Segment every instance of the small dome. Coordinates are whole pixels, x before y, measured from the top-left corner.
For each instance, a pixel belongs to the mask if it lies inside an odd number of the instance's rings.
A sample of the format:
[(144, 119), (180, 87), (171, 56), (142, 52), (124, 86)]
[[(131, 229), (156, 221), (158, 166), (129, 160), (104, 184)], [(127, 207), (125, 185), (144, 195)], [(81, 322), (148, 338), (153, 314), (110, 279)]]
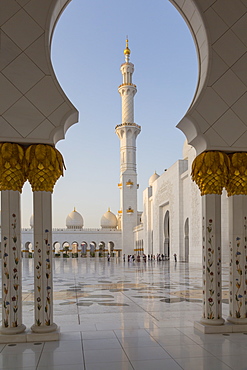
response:
[(104, 228), (116, 228), (118, 224), (118, 221), (116, 216), (108, 208), (108, 211), (102, 216), (101, 221), (101, 227)]
[(124, 50), (124, 54), (126, 55), (130, 55), (130, 50), (127, 46)]
[(78, 213), (75, 209), (67, 216), (66, 221), (66, 227), (69, 229), (82, 229), (84, 225), (84, 221), (83, 218), (80, 213)]
[(30, 220), (30, 226), (33, 230), (34, 224), (34, 217), (35, 216), (31, 215)]
[(149, 178), (149, 186), (152, 186), (153, 182), (157, 180), (160, 176), (156, 173), (156, 170), (153, 175)]

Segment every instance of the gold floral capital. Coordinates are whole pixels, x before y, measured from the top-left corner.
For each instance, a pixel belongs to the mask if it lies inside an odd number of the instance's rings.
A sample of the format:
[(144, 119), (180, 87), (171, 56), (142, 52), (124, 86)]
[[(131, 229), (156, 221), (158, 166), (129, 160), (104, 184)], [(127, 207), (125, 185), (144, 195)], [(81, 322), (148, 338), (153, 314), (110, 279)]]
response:
[(23, 147), (18, 144), (14, 143), (10, 143), (0, 143), (0, 190), (12, 190), (21, 192), (23, 185), (26, 180), (26, 176), (24, 168), (24, 151)]
[(229, 154), (228, 156), (230, 160), (229, 180), (228, 181), (226, 188), (228, 195), (228, 196), (237, 195), (247, 195), (247, 153), (243, 152), (235, 152), (237, 153)]
[(222, 190), (227, 185), (230, 161), (226, 153), (215, 151), (211, 151), (209, 152), (204, 152), (196, 157), (192, 164), (192, 171), (191, 175), (193, 181), (195, 181), (201, 191), (201, 195), (212, 194), (222, 194)]
[(64, 164), (62, 155), (57, 149), (49, 145), (39, 144), (31, 145), (26, 149), (25, 156), (27, 169), (26, 170), (28, 179), (31, 185), (33, 191), (42, 191), (53, 192), (53, 188), (55, 184), (58, 179), (63, 173)]

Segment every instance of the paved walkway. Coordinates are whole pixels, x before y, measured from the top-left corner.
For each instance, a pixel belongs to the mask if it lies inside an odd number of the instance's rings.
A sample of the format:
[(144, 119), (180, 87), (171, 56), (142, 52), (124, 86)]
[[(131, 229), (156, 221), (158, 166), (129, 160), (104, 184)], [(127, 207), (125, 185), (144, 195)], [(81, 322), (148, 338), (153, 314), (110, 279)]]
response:
[[(243, 334), (204, 335), (193, 328), (193, 322), (200, 319), (202, 307), (201, 298), (201, 265), (169, 262), (128, 263), (113, 259), (109, 262), (104, 259), (80, 259), (55, 259), (54, 286), (54, 322), (60, 326), (61, 338), (60, 342), (34, 343), (25, 343), (0, 345), (0, 369), (53, 370), (140, 370), (223, 370), (230, 369), (239, 370), (247, 369), (247, 336)], [(23, 260), (23, 323), (29, 328), (33, 323), (33, 259)], [(224, 316), (228, 315), (228, 302), (227, 297), (228, 281), (226, 268), (223, 274), (223, 288), (224, 292), (223, 307)]]

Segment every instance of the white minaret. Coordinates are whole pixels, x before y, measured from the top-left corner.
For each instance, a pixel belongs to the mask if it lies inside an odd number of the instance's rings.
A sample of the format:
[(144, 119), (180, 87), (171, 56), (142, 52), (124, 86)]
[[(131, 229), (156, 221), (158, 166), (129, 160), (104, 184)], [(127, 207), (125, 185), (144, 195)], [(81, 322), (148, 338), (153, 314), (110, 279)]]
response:
[(123, 82), (118, 89), (122, 99), (122, 123), (116, 126), (116, 133), (120, 140), (120, 182), (119, 186), (120, 190), (120, 206), (119, 215), (121, 220), (122, 236), (122, 249), (124, 254), (134, 254), (134, 242), (133, 229), (137, 224), (137, 189), (136, 154), (136, 139), (142, 128), (134, 122), (134, 97), (137, 91), (136, 86), (132, 82), (132, 75), (134, 71), (134, 65), (129, 62), (130, 50), (128, 47), (128, 38), (126, 41), (126, 47), (124, 51), (125, 57), (125, 63), (122, 64), (120, 69), (123, 76)]

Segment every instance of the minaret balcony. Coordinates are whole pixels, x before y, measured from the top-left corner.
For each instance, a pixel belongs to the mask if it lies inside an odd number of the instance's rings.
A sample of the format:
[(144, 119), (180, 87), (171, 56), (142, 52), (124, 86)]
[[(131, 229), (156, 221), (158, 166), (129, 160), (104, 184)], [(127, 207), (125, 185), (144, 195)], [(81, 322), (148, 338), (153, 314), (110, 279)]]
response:
[(118, 214), (122, 214), (122, 210), (120, 210), (119, 209)]
[(127, 214), (133, 214), (134, 212), (134, 210), (130, 207), (126, 210)]
[(118, 127), (128, 126), (132, 126), (136, 127), (140, 130), (141, 130), (141, 126), (135, 123), (132, 123), (127, 122), (123, 123), (116, 125), (115, 129), (120, 128)]
[(134, 183), (130, 180), (126, 182), (126, 186), (128, 187), (132, 187)]
[(122, 188), (122, 183), (118, 183), (118, 188)]
[(118, 88), (120, 88), (124, 86), (131, 86), (135, 88), (136, 88), (136, 85), (132, 83), (122, 83), (121, 86), (120, 84)]

